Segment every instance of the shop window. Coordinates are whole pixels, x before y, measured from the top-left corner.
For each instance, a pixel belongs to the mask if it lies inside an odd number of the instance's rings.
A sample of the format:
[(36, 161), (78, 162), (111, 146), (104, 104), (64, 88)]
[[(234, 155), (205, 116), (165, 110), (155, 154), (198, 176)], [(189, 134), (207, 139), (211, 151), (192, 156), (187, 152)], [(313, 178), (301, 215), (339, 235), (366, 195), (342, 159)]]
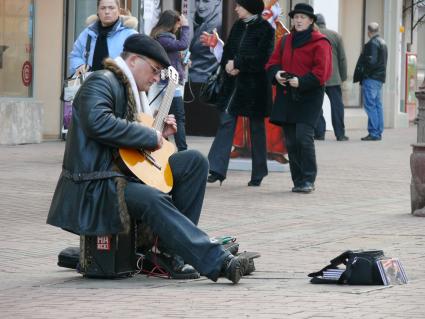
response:
[(0, 97), (32, 97), (33, 72), (33, 28), (34, 6), (32, 0), (2, 0), (0, 3)]

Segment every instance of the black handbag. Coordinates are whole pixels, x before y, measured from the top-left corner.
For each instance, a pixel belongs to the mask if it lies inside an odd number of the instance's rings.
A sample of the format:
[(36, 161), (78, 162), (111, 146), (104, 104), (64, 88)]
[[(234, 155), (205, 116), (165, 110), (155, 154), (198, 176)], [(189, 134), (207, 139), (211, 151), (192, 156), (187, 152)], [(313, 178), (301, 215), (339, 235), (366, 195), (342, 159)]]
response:
[[(383, 285), (383, 283), (377, 263), (377, 261), (385, 257), (383, 250), (353, 251), (349, 250), (331, 260), (329, 265), (328, 265), (319, 271), (308, 274), (308, 276), (313, 278), (309, 281), (314, 284), (332, 284), (367, 285)], [(337, 270), (341, 270), (342, 273), (338, 279), (327, 279), (324, 273), (334, 271)], [(345, 265), (345, 268), (339, 269), (339, 265)]]
[(356, 64), (353, 76), (353, 83), (360, 82), (360, 84), (361, 84), (365, 74), (365, 69), (364, 58), (363, 54), (361, 54), (358, 59), (356, 63)]
[(223, 86), (224, 78), (221, 66), (217, 66), (219, 67), (210, 75), (205, 83), (203, 83), (200, 89), (199, 97), (201, 102), (214, 105), (218, 102), (218, 98)]

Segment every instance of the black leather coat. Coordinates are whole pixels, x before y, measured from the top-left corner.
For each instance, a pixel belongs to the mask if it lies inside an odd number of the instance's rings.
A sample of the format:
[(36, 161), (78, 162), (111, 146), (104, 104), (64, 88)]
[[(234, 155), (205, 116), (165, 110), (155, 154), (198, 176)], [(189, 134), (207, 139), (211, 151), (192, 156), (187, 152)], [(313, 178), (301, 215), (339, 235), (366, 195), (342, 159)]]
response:
[(63, 162), (63, 170), (58, 182), (52, 201), (48, 217), (47, 223), (78, 234), (92, 235), (113, 234), (124, 230), (120, 219), (117, 189), (114, 177), (122, 174), (114, 171), (113, 153), (119, 147), (137, 148), (144, 147), (151, 149), (157, 147), (157, 136), (154, 130), (125, 119), (127, 108), (127, 95), (125, 87), (112, 71), (102, 70), (93, 73), (84, 83), (77, 94), (73, 104), (72, 122), (67, 138)]
[(360, 82), (365, 79), (372, 79), (380, 81), (384, 83), (386, 79), (386, 73), (387, 59), (388, 55), (386, 43), (379, 35), (374, 35), (364, 46), (363, 51), (359, 57), (356, 66), (353, 78), (353, 83)]
[(228, 39), (223, 50), (223, 56), (221, 62), (223, 69), (229, 60), (234, 60), (234, 66), (241, 71), (237, 76), (229, 76), (224, 72), (225, 76), (222, 94), (218, 102), (218, 107), (222, 110), (227, 110), (231, 114), (252, 117), (266, 117), (269, 115), (272, 103), (271, 98), (271, 85), (266, 76), (265, 66), (272, 52), (274, 43), (274, 30), (267, 21), (260, 17), (248, 23), (248, 24), (239, 19), (233, 26)]

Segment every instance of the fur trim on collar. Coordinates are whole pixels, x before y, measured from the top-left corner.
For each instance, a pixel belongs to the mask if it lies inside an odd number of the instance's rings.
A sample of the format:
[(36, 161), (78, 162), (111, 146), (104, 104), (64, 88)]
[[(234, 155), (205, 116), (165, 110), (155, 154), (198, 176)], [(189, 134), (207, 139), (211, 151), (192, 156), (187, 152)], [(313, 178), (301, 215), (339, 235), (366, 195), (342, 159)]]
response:
[(129, 81), (125, 74), (124, 73), (119, 67), (114, 60), (110, 58), (106, 58), (103, 62), (105, 69), (107, 69), (114, 73), (120, 81), (121, 82), (125, 85), (128, 85)]
[[(137, 30), (138, 22), (137, 18), (133, 16), (128, 16), (120, 15), (120, 17), (125, 27)], [(98, 16), (96, 15), (90, 15), (86, 20), (86, 25), (90, 25), (98, 21)]]
[(106, 58), (103, 63), (106, 69), (110, 71), (115, 74), (115, 75), (118, 79), (126, 88), (126, 93), (128, 101), (128, 103), (126, 113), (126, 119), (130, 121), (134, 121), (135, 120), (136, 108), (136, 104), (130, 82), (126, 75), (124, 73), (114, 60), (110, 58)]

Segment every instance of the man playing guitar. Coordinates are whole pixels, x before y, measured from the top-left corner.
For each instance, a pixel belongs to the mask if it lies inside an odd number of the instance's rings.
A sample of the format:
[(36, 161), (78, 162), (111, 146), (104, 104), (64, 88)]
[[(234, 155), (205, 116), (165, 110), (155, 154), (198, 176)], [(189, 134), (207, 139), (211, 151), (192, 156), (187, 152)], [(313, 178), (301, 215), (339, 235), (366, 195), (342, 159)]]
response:
[(72, 121), (66, 142), (62, 172), (53, 197), (47, 221), (50, 224), (80, 235), (96, 235), (115, 234), (125, 230), (128, 226), (129, 216), (149, 226), (154, 233), (159, 236), (162, 246), (172, 253), (181, 256), (185, 262), (191, 265), (201, 274), (214, 281), (220, 277), (224, 277), (237, 284), (248, 266), (249, 260), (242, 254), (234, 257), (217, 242), (212, 242), (207, 234), (196, 226), (199, 220), (205, 191), (208, 168), (208, 162), (200, 152), (193, 150), (184, 151), (172, 154), (168, 160), (174, 182), (170, 193), (165, 193), (121, 172), (116, 164), (119, 149), (131, 149), (151, 152), (161, 148), (165, 138), (176, 132), (175, 118), (170, 115), (165, 116), (162, 132), (136, 122), (138, 112), (149, 113), (149, 106), (142, 101), (140, 92), (146, 92), (153, 83), (159, 81), (162, 69), (171, 65), (166, 52), (158, 42), (145, 35), (136, 34), (127, 38), (124, 44), (124, 50), (119, 58), (105, 60), (105, 70), (96, 71), (84, 82), (74, 100)]

